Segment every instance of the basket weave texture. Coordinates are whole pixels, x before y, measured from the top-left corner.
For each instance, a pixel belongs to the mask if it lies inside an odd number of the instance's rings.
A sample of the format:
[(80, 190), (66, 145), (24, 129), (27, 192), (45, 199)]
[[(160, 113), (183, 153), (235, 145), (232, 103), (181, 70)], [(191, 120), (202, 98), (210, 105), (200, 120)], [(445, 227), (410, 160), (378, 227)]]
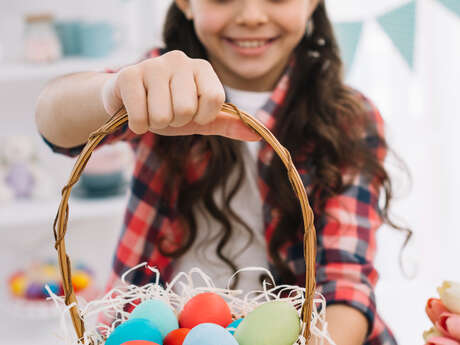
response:
[[(303, 336), (309, 340), (313, 300), (315, 293), (315, 268), (316, 246), (316, 234), (313, 222), (313, 213), (309, 203), (305, 189), (288, 151), (262, 123), (250, 115), (240, 110), (232, 104), (226, 103), (222, 106), (221, 111), (238, 117), (247, 125), (257, 132), (275, 151), (286, 167), (289, 180), (301, 205), (304, 227), (304, 253), (306, 268), (305, 299), (301, 312), (302, 320), (305, 324)], [(70, 315), (78, 339), (82, 338), (85, 330), (83, 321), (79, 311), (76, 296), (71, 283), (71, 264), (70, 259), (66, 252), (65, 238), (69, 214), (69, 208), (68, 203), (72, 187), (77, 183), (93, 151), (104, 137), (114, 132), (129, 120), (126, 110), (122, 108), (99, 129), (90, 135), (86, 144), (75, 163), (68, 182), (62, 190), (62, 197), (54, 223), (55, 247), (58, 253), (59, 266), (63, 283), (64, 296), (66, 305), (74, 304), (70, 309)]]

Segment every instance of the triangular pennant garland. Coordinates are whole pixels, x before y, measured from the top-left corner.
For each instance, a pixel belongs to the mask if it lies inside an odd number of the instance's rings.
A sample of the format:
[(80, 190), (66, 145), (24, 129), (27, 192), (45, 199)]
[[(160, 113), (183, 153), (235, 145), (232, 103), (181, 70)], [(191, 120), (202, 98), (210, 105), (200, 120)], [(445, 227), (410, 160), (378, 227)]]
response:
[(340, 23), (334, 23), (334, 28), (336, 36), (340, 49), (342, 58), (345, 64), (347, 72), (349, 71), (354, 60), (354, 59), (361, 34), (363, 25), (363, 22), (344, 22)]
[(455, 13), (459, 16), (460, 16), (460, 0), (437, 0), (441, 3), (446, 7)]
[[(412, 0), (409, 4), (402, 6), (383, 15), (378, 17), (378, 21), (382, 27), (412, 69), (414, 63), (414, 44), (416, 20), (416, 2)], [(454, 0), (459, 2), (460, 0)]]

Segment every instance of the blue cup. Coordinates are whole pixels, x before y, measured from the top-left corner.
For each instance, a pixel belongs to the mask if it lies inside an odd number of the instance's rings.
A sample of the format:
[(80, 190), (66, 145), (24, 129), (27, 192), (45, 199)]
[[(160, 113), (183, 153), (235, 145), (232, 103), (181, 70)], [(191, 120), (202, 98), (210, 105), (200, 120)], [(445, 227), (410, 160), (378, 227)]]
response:
[(81, 55), (88, 57), (105, 57), (111, 53), (115, 46), (115, 31), (112, 25), (106, 22), (89, 22), (80, 24), (80, 31)]
[(64, 56), (73, 56), (81, 54), (80, 29), (81, 23), (78, 21), (59, 21), (55, 23), (55, 29), (58, 35), (61, 44), (62, 50)]

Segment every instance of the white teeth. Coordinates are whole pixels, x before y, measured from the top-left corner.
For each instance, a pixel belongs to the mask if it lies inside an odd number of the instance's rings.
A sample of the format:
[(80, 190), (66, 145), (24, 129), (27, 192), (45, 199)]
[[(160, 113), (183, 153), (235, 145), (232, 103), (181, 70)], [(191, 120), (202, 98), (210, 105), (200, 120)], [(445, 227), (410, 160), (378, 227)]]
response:
[(243, 48), (257, 48), (262, 46), (266, 44), (267, 41), (259, 40), (255, 40), (249, 41), (249, 40), (247, 41), (234, 41), (235, 44)]

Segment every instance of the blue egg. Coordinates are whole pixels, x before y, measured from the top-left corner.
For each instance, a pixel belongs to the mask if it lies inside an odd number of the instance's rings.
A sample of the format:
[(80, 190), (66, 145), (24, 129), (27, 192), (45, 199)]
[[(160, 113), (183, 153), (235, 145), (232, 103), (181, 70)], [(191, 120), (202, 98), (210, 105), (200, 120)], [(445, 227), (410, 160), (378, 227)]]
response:
[(157, 328), (160, 332), (163, 338), (173, 330), (179, 328), (178, 321), (176, 316), (170, 306), (164, 302), (160, 300), (154, 299), (156, 300), (146, 300), (141, 303), (131, 312), (130, 319), (146, 319), (152, 322)]
[(238, 326), (243, 320), (243, 318), (241, 318), (236, 320), (235, 320), (226, 327), (227, 330), (233, 335), (235, 331)]
[[(55, 282), (48, 282), (47, 284), (52, 293), (57, 294), (59, 293), (59, 288), (60, 290), (59, 284), (58, 284)], [(47, 288), (46, 290), (46, 286), (43, 286), (42, 291), (42, 292), (45, 296), (49, 297), (49, 294)]]
[(183, 344), (184, 345), (213, 345), (217, 344), (222, 345), (239, 345), (235, 338), (231, 335), (229, 331), (219, 325), (210, 323), (202, 323), (192, 328), (185, 338)]
[(109, 336), (105, 344), (106, 345), (120, 345), (126, 342), (136, 340), (141, 340), (150, 341), (158, 344), (159, 345), (163, 345), (163, 339), (160, 332), (157, 328), (151, 321), (144, 319), (130, 319), (119, 325)]

